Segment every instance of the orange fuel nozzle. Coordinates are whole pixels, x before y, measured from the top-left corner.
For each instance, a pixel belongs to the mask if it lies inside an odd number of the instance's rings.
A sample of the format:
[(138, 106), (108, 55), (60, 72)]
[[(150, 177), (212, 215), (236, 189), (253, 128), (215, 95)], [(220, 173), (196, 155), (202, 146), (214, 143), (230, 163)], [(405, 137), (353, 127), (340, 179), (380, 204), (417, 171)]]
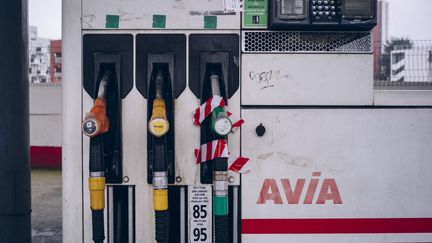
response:
[(100, 98), (96, 98), (93, 106), (89, 113), (87, 113), (84, 120), (82, 124), (82, 130), (84, 134), (90, 137), (94, 137), (100, 134), (107, 132), (109, 129), (109, 121), (107, 116), (106, 115), (106, 102), (105, 100)]
[(110, 72), (106, 71), (102, 77), (99, 87), (98, 93), (98, 97), (95, 99), (94, 104), (89, 113), (87, 113), (84, 120), (82, 124), (82, 130), (85, 135), (90, 137), (94, 137), (100, 134), (107, 132), (109, 129), (109, 120), (106, 114), (106, 102), (105, 98), (108, 85), (109, 78)]

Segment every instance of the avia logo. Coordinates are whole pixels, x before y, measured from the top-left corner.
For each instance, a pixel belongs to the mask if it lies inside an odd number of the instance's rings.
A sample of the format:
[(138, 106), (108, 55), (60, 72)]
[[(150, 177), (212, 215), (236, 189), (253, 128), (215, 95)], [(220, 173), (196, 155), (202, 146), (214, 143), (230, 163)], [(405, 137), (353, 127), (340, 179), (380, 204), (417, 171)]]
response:
[[(324, 204), (328, 201), (333, 201), (333, 204), (342, 204), (342, 200), (335, 179), (329, 178), (325, 178), (322, 183), (321, 187), (319, 191), (318, 198), (316, 199), (315, 204)], [(265, 204), (269, 201), (273, 201), (274, 204), (283, 204), (282, 197), (277, 184), (276, 179), (265, 179), (263, 183), (259, 197), (256, 204)], [(298, 178), (293, 190), (289, 179), (281, 179), (282, 188), (286, 198), (288, 204), (297, 204), (301, 203), (300, 200), (302, 194), (306, 183), (306, 179), (299, 179)], [(320, 180), (321, 172), (313, 172), (308, 186), (304, 197), (303, 204), (313, 204), (314, 199), (317, 189)]]

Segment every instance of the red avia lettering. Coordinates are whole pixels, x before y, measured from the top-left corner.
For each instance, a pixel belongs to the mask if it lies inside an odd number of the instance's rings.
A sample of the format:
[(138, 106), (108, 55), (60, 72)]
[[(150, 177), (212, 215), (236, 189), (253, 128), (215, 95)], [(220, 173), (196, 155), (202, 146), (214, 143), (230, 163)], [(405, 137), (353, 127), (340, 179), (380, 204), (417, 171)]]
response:
[[(324, 204), (328, 201), (333, 201), (333, 204), (342, 204), (342, 200), (335, 179), (329, 178), (324, 178), (317, 198), (314, 204)], [(271, 201), (275, 204), (283, 204), (282, 198), (276, 179), (265, 179), (262, 186), (257, 203), (258, 204), (265, 204), (269, 201)], [(297, 204), (301, 203), (301, 196), (304, 190), (304, 187), (306, 183), (306, 179), (297, 179), (295, 185), (291, 184), (289, 179), (280, 179), (280, 180), (285, 197), (288, 204)], [(313, 203), (320, 180), (321, 172), (312, 172), (312, 178), (307, 186), (306, 193), (302, 202), (304, 204), (311, 204)]]

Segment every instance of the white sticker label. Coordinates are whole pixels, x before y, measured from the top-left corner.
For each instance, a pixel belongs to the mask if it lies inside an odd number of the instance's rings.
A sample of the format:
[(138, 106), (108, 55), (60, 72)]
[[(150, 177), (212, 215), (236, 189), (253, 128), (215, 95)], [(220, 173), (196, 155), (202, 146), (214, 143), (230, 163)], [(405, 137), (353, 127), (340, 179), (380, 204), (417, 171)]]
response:
[(212, 242), (212, 189), (210, 185), (201, 185), (197, 186), (188, 186), (188, 208), (189, 230), (189, 242)]
[(239, 0), (224, 0), (224, 12), (230, 13), (231, 12), (241, 12), (242, 10), (242, 2)]

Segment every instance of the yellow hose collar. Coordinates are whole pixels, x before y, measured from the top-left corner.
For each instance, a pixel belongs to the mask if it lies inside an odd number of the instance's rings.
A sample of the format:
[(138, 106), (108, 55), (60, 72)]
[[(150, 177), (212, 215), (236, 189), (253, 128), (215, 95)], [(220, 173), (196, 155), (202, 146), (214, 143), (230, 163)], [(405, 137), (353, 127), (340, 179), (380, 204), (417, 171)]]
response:
[(166, 189), (162, 190), (153, 190), (153, 200), (154, 210), (157, 211), (163, 211), (168, 210), (168, 190)]
[(105, 205), (105, 194), (104, 196), (105, 190), (105, 178), (103, 177), (93, 177), (89, 178), (90, 199), (91, 209), (94, 210), (103, 210)]

